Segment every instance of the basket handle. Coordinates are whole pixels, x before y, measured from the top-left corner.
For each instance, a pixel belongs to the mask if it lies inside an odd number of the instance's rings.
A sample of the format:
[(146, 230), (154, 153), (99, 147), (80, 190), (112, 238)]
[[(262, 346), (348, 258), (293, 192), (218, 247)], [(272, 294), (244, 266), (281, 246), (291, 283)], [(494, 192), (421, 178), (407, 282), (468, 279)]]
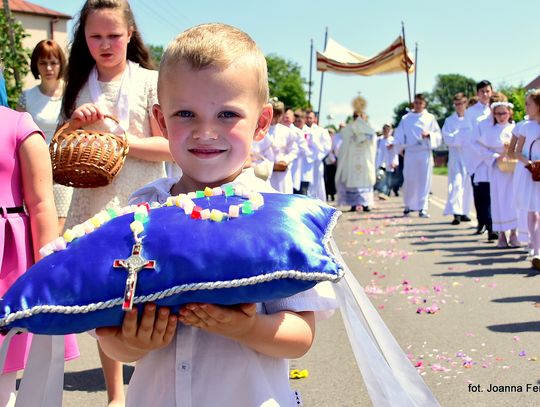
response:
[[(72, 120), (66, 120), (61, 127), (58, 128), (53, 137), (53, 138), (62, 133), (72, 124)], [(115, 117), (111, 115), (105, 114), (103, 120), (108, 118), (109, 119), (115, 122), (119, 125), (121, 125), (120, 124), (119, 120)], [(127, 140), (127, 135), (125, 130), (123, 130), (124, 134), (124, 136)]]
[(529, 161), (532, 161), (532, 148), (534, 144), (538, 139), (538, 138), (534, 140), (533, 140), (529, 148)]

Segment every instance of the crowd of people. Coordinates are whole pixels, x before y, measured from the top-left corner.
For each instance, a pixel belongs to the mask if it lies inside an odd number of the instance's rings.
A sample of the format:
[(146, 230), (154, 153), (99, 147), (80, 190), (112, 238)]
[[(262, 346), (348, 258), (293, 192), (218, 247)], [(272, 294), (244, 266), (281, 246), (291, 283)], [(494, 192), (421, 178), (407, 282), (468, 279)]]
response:
[[(431, 190), (434, 161), (432, 152), (444, 143), (448, 149), (448, 195), (443, 214), (452, 216), (452, 226), (471, 221), (470, 214), (474, 204), (478, 223), (475, 234), (481, 235), (486, 233), (489, 241), (495, 241), (498, 248), (527, 246), (533, 266), (539, 268), (538, 216), (535, 198), (536, 185), (526, 167), (537, 158), (534, 134), (537, 117), (536, 91), (529, 92), (525, 101), (527, 115), (523, 121), (514, 124), (512, 105), (504, 94), (493, 91), (491, 82), (484, 80), (477, 84), (477, 94), (469, 98), (463, 92), (453, 96), (454, 111), (445, 121), (441, 130), (434, 115), (428, 111), (426, 98), (421, 94), (415, 95), (411, 108), (401, 119), (394, 133), (391, 123), (385, 123), (380, 132), (371, 127), (366, 114), (366, 100), (361, 97), (354, 98), (352, 119), (348, 124), (342, 123), (337, 131), (331, 128), (325, 130), (316, 124), (317, 119), (312, 111), (286, 110), (281, 102), (273, 100), (275, 122), (267, 138), (259, 143), (266, 146), (258, 149), (258, 156), (270, 163), (264, 176), (277, 190), (304, 194), (355, 210), (370, 211), (374, 203), (374, 196), (386, 201), (392, 193), (397, 197), (403, 185), (404, 217), (416, 211), (421, 218), (429, 218), (429, 197)], [(292, 176), (293, 182), (283, 183)]]
[[(6, 232), (0, 279), (0, 295), (35, 261), (40, 260), (39, 248), (73, 225), (79, 224), (104, 208), (127, 205), (131, 193), (167, 175), (171, 180), (160, 196), (173, 195), (237, 180), (260, 190), (304, 195), (367, 212), (375, 205), (375, 192), (382, 201), (402, 191), (405, 217), (414, 212), (427, 219), (434, 150), (444, 141), (449, 147), (449, 195), (444, 214), (453, 215), (453, 225), (469, 220), (473, 200), (478, 218), (478, 235), (487, 232), (489, 240), (498, 240), (498, 247), (516, 246), (528, 242), (533, 266), (540, 268), (540, 188), (526, 168), (540, 157), (540, 146), (534, 144), (540, 133), (540, 90), (526, 96), (528, 119), (514, 125), (511, 104), (486, 81), (477, 84), (477, 102), (467, 108), (469, 101), (461, 92), (454, 97), (455, 111), (440, 129), (422, 94), (415, 95), (411, 110), (403, 116), (394, 134), (391, 124), (385, 124), (379, 133), (369, 124), (364, 97), (354, 98), (352, 120), (335, 130), (321, 127), (314, 111), (288, 108), (276, 98), (269, 98), (262, 54), (247, 35), (226, 25), (199, 26), (182, 34), (167, 49), (158, 74), (141, 37), (127, 0), (87, 0), (79, 14), (68, 59), (54, 40), (39, 41), (31, 55), (31, 71), (40, 84), (24, 91), (16, 109), (0, 108), (0, 121), (7, 124), (2, 160), (12, 164), (0, 166), (3, 228)], [(260, 393), (242, 395), (221, 385), (219, 393), (255, 406), (267, 393), (290, 401), (280, 373), (284, 363), (272, 364), (269, 358), (279, 361), (304, 354), (312, 343), (316, 313), (329, 307), (312, 291), (281, 302), (269, 319), (256, 319), (254, 309), (190, 306), (176, 317), (149, 304), (138, 323), (135, 310), (117, 330), (98, 330), (98, 342), (110, 405), (125, 405), (121, 362), (141, 360), (130, 386), (132, 404), (174, 405), (175, 391), (159, 392), (167, 384), (208, 403), (207, 380), (197, 376), (193, 384), (173, 383), (177, 343), (188, 343), (201, 371), (211, 371), (216, 359), (204, 355), (212, 350), (215, 358), (234, 354), (237, 345), (253, 369), (267, 370), (268, 382), (251, 374), (250, 385)], [(109, 186), (88, 189), (52, 185), (52, 171), (47, 148), (58, 126), (69, 121), (70, 127), (125, 132), (130, 151), (123, 168)], [(0, 378), (0, 406), (14, 402), (16, 372), (25, 366), (31, 334), (17, 337), (21, 344), (10, 349), (10, 361)], [(67, 336), (65, 359), (79, 356), (73, 336)], [(260, 329), (276, 329), (277, 334), (262, 338), (249, 329), (256, 323)], [(149, 336), (135, 328), (148, 325), (155, 335)], [(118, 118), (119, 125), (107, 120), (108, 115)], [(190, 339), (198, 329), (200, 342)], [(208, 61), (193, 56), (207, 54)], [(245, 377), (243, 369), (232, 373)], [(231, 46), (239, 40), (244, 48)]]

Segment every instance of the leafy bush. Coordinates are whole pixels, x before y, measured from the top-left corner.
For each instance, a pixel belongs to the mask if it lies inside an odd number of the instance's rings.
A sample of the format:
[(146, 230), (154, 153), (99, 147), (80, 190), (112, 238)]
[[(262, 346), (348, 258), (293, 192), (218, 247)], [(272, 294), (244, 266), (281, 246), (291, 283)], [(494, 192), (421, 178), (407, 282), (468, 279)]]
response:
[[(23, 88), (23, 79), (30, 70), (29, 64), (30, 50), (23, 48), (23, 39), (28, 36), (25, 31), (20, 22), (11, 18), (12, 22), (15, 45), (15, 53), (12, 49), (9, 38), (9, 25), (4, 11), (0, 9), (0, 58), (2, 59), (4, 67), (4, 75), (6, 83), (9, 105), (15, 107), (18, 101)], [(15, 79), (15, 72), (17, 72), (20, 79), (18, 84)]]

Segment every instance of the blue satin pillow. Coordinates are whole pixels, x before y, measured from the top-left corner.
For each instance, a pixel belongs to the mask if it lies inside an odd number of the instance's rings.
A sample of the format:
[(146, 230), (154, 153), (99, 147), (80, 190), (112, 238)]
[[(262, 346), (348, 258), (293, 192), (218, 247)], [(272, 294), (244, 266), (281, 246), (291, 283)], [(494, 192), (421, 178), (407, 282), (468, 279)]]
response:
[[(258, 302), (287, 297), (312, 287), (319, 281), (337, 281), (343, 274), (342, 267), (329, 251), (327, 243), (340, 212), (320, 201), (297, 195), (275, 194), (263, 194), (265, 204), (253, 213), (220, 222), (193, 219), (180, 208), (175, 206), (151, 209), (144, 233), (142, 255), (147, 259), (156, 261), (155, 270), (143, 269), (138, 274), (134, 304), (140, 308), (144, 302), (152, 301), (162, 306), (169, 306), (177, 310), (181, 305), (191, 302), (204, 302), (224, 305)], [(111, 220), (93, 232), (75, 240), (64, 250), (53, 253), (37, 263), (18, 279), (6, 293), (0, 303), (0, 329), (23, 328), (38, 334), (63, 334), (83, 332), (97, 327), (120, 325), (123, 317), (122, 305), (127, 274), (126, 269), (112, 267), (115, 260), (126, 259), (131, 255), (134, 239), (130, 227), (135, 214), (125, 214)], [(197, 205), (227, 212), (230, 204), (242, 204), (246, 199), (236, 196), (219, 196), (193, 199)]]

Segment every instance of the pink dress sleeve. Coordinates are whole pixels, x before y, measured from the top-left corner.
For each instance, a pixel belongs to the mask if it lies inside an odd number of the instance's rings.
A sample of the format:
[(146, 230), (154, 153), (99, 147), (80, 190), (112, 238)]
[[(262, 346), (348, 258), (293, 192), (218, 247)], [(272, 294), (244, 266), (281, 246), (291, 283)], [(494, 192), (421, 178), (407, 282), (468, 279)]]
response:
[(41, 130), (36, 124), (30, 114), (25, 112), (26, 113), (19, 113), (18, 124), (16, 130), (16, 146), (17, 150), (18, 150), (22, 142), (26, 140), (29, 136), (37, 132), (45, 139), (45, 136)]

